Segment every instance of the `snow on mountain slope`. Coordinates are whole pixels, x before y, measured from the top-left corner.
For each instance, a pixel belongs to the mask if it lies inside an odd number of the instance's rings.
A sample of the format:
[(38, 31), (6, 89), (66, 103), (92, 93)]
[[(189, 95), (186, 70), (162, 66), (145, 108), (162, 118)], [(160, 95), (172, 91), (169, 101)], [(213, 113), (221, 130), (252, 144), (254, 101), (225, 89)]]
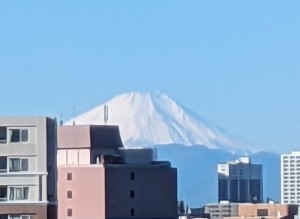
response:
[[(223, 131), (208, 121), (198, 116), (176, 102), (166, 95), (161, 93), (142, 93), (132, 92), (121, 94), (106, 102), (108, 109), (108, 124), (115, 124), (120, 126), (121, 136), (125, 146), (129, 147), (144, 146), (149, 146), (167, 144), (180, 144), (188, 146), (193, 145), (203, 145), (209, 148), (215, 148), (222, 149), (233, 152), (253, 152), (254, 150), (250, 146), (234, 140)], [(72, 124), (74, 121), (76, 125), (81, 124), (104, 124), (104, 104), (102, 104), (68, 121), (67, 124)]]

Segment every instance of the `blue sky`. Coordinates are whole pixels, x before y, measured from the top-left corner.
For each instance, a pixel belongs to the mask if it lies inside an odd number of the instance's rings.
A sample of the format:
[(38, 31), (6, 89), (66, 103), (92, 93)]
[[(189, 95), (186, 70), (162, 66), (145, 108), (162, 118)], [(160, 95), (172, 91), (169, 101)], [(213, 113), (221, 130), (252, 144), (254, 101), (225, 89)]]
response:
[(0, 115), (45, 115), (69, 118), (73, 115), (73, 105), (77, 106), (75, 112), (80, 113), (120, 93), (131, 91), (162, 91), (202, 116), (224, 128), (230, 133), (241, 137), (262, 148), (284, 151), (300, 148), (300, 88), (299, 84), (300, 80), (300, 1), (276, 1), (272, 0), (232, 1), (197, 0), (193, 1), (160, 0), (142, 1), (78, 1), (74, 0), (60, 1), (0, 1), (0, 63), (1, 87), (0, 98), (2, 102), (0, 109)]

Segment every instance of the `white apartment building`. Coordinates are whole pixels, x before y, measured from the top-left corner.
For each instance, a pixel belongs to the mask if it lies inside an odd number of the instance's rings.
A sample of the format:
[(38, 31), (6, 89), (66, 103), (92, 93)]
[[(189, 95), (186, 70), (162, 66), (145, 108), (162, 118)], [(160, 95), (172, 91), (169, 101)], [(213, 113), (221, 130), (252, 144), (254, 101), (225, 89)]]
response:
[(0, 117), (0, 219), (46, 219), (48, 214), (52, 218), (56, 219), (56, 139), (56, 120), (45, 117)]
[(282, 154), (281, 157), (281, 203), (283, 203), (300, 204), (300, 151), (295, 151), (288, 154)]

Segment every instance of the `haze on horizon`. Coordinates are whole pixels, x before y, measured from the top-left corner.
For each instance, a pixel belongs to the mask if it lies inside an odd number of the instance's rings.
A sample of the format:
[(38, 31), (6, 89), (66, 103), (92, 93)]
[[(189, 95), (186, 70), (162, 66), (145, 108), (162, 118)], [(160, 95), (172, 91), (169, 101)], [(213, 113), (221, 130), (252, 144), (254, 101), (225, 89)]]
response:
[(188, 1), (112, 1), (102, 2), (62, 1), (40, 2), (30, 0), (26, 1), (0, 1), (0, 63), (1, 87), (0, 97), (2, 101), (0, 115), (45, 115), (62, 117), (66, 120), (106, 101), (119, 94), (130, 91), (147, 92), (160, 91), (202, 116), (224, 128), (229, 132), (251, 142), (256, 146), (284, 152), (300, 148), (300, 118), (299, 114), (300, 102), (300, 61), (300, 25), (300, 1), (281, 2), (268, 0), (264, 1)]

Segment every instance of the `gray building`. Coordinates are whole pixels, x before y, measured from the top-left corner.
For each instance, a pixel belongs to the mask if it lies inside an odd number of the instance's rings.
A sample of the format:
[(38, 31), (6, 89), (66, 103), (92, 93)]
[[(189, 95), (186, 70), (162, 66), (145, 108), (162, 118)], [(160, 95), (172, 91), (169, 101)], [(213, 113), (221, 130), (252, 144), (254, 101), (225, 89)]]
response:
[(56, 219), (56, 125), (56, 120), (44, 117), (0, 117), (0, 219), (42, 219), (47, 218)]
[(258, 203), (263, 202), (263, 189), (262, 164), (252, 164), (249, 157), (241, 157), (237, 160), (222, 164), (218, 164), (218, 201), (227, 200), (231, 202), (237, 202), (242, 203), (249, 202)]
[(238, 206), (240, 206), (236, 203), (231, 203), (227, 201), (223, 201), (219, 203), (207, 204), (205, 207), (205, 213), (209, 214), (211, 219), (223, 219), (223, 217), (231, 217), (238, 216)]

